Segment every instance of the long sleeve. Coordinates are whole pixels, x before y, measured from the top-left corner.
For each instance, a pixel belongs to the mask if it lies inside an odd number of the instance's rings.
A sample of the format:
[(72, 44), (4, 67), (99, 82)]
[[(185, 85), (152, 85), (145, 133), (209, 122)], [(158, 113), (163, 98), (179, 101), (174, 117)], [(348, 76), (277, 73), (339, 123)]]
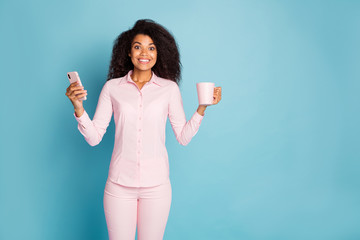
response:
[(193, 115), (189, 121), (186, 121), (186, 117), (184, 111), (182, 99), (181, 95), (180, 90), (177, 84), (175, 84), (172, 92), (171, 99), (169, 105), (169, 112), (168, 116), (177, 140), (181, 145), (187, 145), (195, 135), (198, 131), (202, 120), (204, 116), (201, 115), (196, 111)]
[(94, 146), (100, 143), (105, 133), (111, 119), (113, 109), (107, 82), (103, 87), (99, 97), (98, 103), (96, 109), (93, 120), (92, 121), (85, 110), (81, 117), (76, 117), (75, 112), (73, 114), (78, 123), (78, 128), (80, 132), (88, 143), (89, 145)]

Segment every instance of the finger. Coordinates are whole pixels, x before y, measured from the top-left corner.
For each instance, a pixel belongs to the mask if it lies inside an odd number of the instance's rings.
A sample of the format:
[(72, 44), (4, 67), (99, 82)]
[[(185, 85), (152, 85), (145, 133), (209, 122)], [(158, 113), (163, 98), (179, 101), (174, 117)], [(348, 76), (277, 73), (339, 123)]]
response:
[(76, 87), (71, 87), (70, 90), (71, 91), (79, 90), (83, 90), (85, 88), (82, 86), (74, 86)]
[(86, 90), (77, 90), (72, 93), (75, 93), (75, 95), (82, 94), (82, 93), (86, 93), (88, 91)]
[(78, 81), (76, 81), (70, 84), (72, 86), (80, 85), (80, 82)]
[(80, 94), (75, 97), (78, 99), (78, 100), (83, 97), (88, 95), (86, 94), (88, 93), (82, 93), (84, 94)]
[(68, 88), (71, 90), (72, 88), (82, 86), (78, 83), (80, 82), (73, 82), (75, 83), (71, 83)]
[(77, 98), (77, 96), (88, 92), (85, 90), (77, 90), (79, 91), (74, 91), (71, 96), (73, 97), (71, 98)]
[(84, 86), (78, 85), (74, 85), (76, 86), (71, 86), (70, 89), (77, 88), (84, 88)]
[(214, 95), (214, 101), (215, 103), (213, 104), (217, 104), (221, 99), (221, 97), (218, 93), (215, 97)]
[(215, 95), (213, 99), (215, 103), (216, 102), (217, 102), (218, 97), (216, 96)]

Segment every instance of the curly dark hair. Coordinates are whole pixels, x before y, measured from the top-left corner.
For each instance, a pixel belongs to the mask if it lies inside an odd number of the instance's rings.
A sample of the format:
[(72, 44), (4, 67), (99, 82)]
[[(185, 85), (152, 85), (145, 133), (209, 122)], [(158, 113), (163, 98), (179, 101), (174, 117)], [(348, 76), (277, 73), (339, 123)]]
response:
[(153, 67), (152, 70), (157, 76), (174, 81), (179, 84), (181, 76), (181, 67), (180, 56), (176, 42), (174, 38), (167, 29), (150, 19), (140, 19), (134, 24), (133, 28), (130, 29), (121, 33), (114, 42), (111, 61), (110, 63), (108, 75), (108, 80), (125, 76), (129, 71), (134, 69), (133, 63), (128, 55), (131, 50), (131, 44), (134, 38), (138, 34), (143, 34), (148, 36), (153, 40), (157, 50), (157, 59), (156, 63)]

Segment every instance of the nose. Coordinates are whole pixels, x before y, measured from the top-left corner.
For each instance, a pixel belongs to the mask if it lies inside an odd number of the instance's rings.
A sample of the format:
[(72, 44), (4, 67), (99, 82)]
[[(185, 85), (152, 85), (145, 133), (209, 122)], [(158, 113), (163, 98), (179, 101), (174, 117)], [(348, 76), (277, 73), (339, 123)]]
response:
[(147, 55), (147, 49), (145, 48), (144, 47), (141, 51), (140, 55)]

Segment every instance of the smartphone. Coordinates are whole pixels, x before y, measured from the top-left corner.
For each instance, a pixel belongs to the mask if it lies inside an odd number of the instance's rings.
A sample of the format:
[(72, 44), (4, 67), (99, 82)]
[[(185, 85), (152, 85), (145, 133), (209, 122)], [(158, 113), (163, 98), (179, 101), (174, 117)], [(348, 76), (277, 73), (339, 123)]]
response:
[[(68, 72), (67, 75), (68, 78), (71, 84), (72, 83), (78, 81), (80, 84), (80, 86), (83, 86), (80, 80), (80, 78), (77, 72), (75, 71), (71, 72)], [(79, 100), (85, 100), (87, 99), (85, 95), (84, 97)]]

